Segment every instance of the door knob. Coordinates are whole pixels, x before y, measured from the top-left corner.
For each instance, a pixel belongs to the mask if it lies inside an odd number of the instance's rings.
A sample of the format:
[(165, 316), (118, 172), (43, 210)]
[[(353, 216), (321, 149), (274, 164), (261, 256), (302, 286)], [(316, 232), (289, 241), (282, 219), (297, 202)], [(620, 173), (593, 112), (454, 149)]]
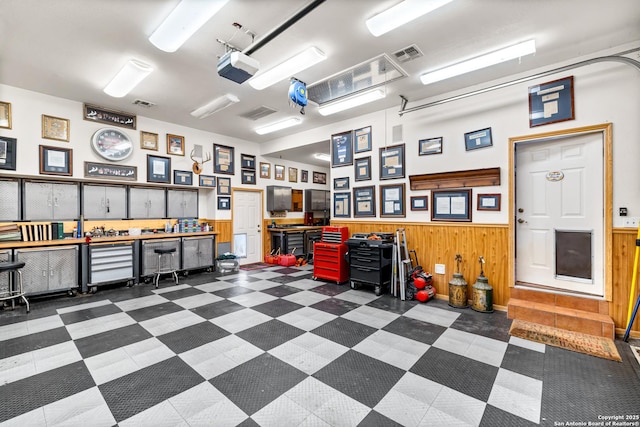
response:
[(528, 222), (524, 220), (525, 219), (519, 218), (518, 218), (517, 222), (521, 224), (524, 223)]
[(522, 208), (518, 208), (518, 212), (521, 213), (525, 212), (524, 211), (524, 209)]

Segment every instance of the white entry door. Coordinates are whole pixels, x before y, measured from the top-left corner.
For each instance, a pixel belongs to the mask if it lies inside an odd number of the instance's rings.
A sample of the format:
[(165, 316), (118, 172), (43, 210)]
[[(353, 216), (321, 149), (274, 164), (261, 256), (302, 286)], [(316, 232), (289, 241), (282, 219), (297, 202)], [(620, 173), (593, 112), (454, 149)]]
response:
[(241, 253), (247, 257), (238, 258), (241, 265), (248, 264), (262, 261), (262, 232), (261, 228), (262, 220), (262, 192), (233, 190), (233, 225), (234, 243), (233, 252), (237, 254)]
[(564, 291), (604, 296), (604, 215), (603, 134), (597, 133), (571, 136), (539, 142), (519, 143), (516, 147), (516, 198), (515, 202), (516, 256), (516, 282), (520, 284), (531, 284), (554, 288)]

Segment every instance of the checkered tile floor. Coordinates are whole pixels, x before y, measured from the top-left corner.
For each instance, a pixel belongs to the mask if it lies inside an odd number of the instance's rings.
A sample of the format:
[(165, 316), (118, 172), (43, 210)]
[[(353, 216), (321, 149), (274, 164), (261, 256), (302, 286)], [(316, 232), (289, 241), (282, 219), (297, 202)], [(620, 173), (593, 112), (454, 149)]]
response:
[(422, 303), (398, 300), (386, 295), (376, 297), (371, 290), (351, 290), (348, 286), (311, 280), (312, 266), (298, 268), (277, 267), (222, 275), (204, 272), (181, 277), (179, 286), (165, 279), (156, 290), (151, 284), (100, 290), (93, 295), (32, 300), (32, 312), (26, 316), (24, 307), (0, 312), (0, 425), (5, 426), (315, 426), (520, 426), (597, 421), (606, 416), (637, 416), (640, 412), (640, 369), (627, 343), (616, 341), (624, 363), (613, 362), (509, 337), (510, 322), (502, 311), (489, 314), (451, 308), (443, 299)]

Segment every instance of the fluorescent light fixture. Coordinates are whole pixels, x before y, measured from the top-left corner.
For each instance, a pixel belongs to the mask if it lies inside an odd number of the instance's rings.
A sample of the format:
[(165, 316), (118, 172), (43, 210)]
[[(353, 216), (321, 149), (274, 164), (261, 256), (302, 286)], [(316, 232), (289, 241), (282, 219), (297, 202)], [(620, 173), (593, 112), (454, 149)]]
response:
[(420, 75), (421, 82), (426, 85), (490, 66), (513, 59), (532, 54), (536, 52), (535, 43), (535, 39), (524, 42), (477, 57), (467, 61), (462, 62), (431, 72)]
[(278, 82), (291, 77), (295, 74), (312, 66), (326, 59), (326, 55), (321, 50), (313, 46), (302, 51), (278, 65), (260, 74), (249, 80), (249, 84), (255, 89), (260, 90), (264, 89)]
[(366, 25), (373, 36), (377, 37), (405, 24), (438, 8), (452, 1), (453, 0), (406, 0), (374, 16), (366, 21)]
[(202, 119), (207, 117), (229, 106), (239, 102), (239, 98), (232, 94), (226, 94), (213, 100), (207, 104), (191, 112), (190, 114), (195, 117)]
[(325, 153), (315, 153), (314, 156), (316, 159), (325, 161), (329, 162), (331, 159), (330, 155)]
[(376, 89), (376, 90), (365, 92), (355, 96), (329, 104), (320, 106), (318, 111), (321, 115), (326, 116), (361, 105), (383, 98), (386, 96), (385, 92), (381, 89)]
[(301, 124), (302, 120), (298, 117), (290, 117), (290, 118), (261, 127), (255, 129), (255, 132), (260, 135), (261, 135), (277, 131), (282, 129)]
[(103, 90), (108, 95), (119, 98), (126, 95), (145, 78), (153, 71), (152, 67), (140, 61), (132, 59), (127, 62), (123, 67)]
[(151, 35), (148, 40), (159, 49), (168, 52), (174, 52), (178, 49), (199, 29), (225, 5), (230, 0), (182, 0)]

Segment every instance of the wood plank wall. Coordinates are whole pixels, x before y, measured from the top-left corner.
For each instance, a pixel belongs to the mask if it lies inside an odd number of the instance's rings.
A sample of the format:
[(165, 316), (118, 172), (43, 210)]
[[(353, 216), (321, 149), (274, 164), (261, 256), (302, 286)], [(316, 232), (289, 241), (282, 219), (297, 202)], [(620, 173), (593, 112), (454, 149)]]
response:
[(232, 220), (213, 220), (213, 230), (217, 232), (218, 234), (216, 238), (216, 243), (225, 242), (231, 242), (233, 241), (232, 237), (233, 233), (232, 228)]
[[(614, 321), (617, 329), (621, 329), (623, 334), (626, 329), (629, 299), (633, 274), (633, 267), (636, 248), (637, 229), (614, 229), (612, 246), (613, 250), (613, 291), (612, 300), (609, 304), (609, 314)], [(631, 330), (634, 336), (640, 336), (640, 317), (636, 316), (634, 324)], [(634, 305), (640, 293), (638, 284), (631, 303)]]

